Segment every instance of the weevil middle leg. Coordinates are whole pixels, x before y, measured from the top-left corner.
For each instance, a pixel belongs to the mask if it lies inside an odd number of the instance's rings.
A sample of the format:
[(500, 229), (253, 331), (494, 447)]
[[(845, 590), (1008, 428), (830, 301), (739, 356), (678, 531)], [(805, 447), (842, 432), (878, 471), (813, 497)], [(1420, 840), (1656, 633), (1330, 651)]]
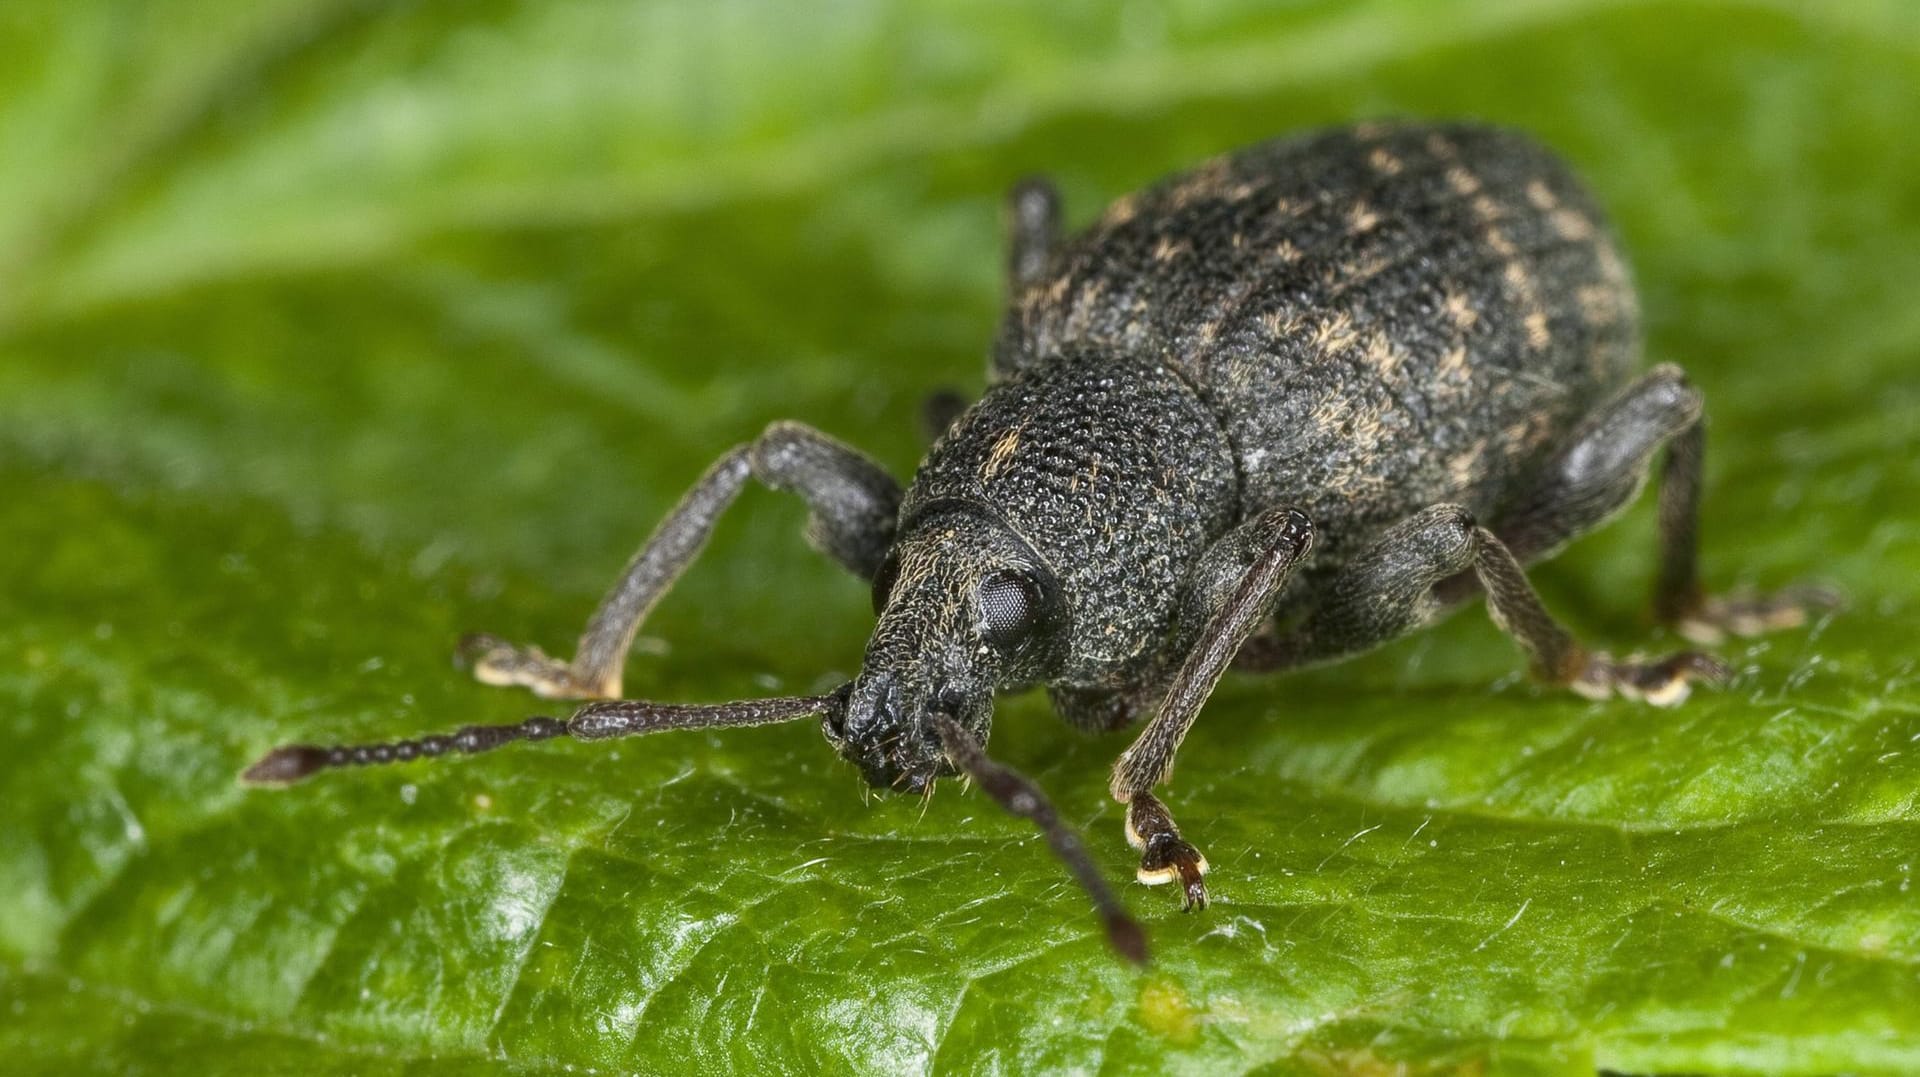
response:
[[(1009, 299), (1042, 279), (1062, 238), (1062, 199), (1052, 181), (1035, 175), (1018, 182), (1005, 198), (1006, 270)], [(950, 388), (937, 389), (923, 401), (920, 417), (922, 431), (929, 443), (937, 440), (966, 410), (971, 402), (962, 394)]]
[(873, 578), (891, 542), (901, 496), (899, 483), (870, 458), (814, 429), (797, 423), (776, 421), (754, 442), (735, 447), (716, 461), (650, 536), (589, 620), (571, 662), (552, 658), (536, 647), (510, 644), (494, 636), (478, 634), (463, 639), (460, 652), (478, 680), (492, 685), (523, 686), (546, 698), (617, 698), (620, 694), (624, 661), (639, 628), (652, 607), (701, 550), (720, 517), (751, 477), (772, 489), (797, 492), (810, 508), (807, 538), (816, 547), (865, 580)]

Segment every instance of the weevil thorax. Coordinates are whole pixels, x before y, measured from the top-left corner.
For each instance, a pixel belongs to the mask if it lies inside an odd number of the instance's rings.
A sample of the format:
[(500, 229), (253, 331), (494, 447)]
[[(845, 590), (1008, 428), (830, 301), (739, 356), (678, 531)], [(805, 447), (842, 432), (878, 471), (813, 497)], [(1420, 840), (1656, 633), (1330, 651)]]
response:
[(936, 708), (954, 715), (985, 740), (994, 690), (1034, 684), (1117, 687), (1138, 682), (1160, 664), (1188, 573), (1210, 543), (1232, 524), (1239, 492), (1230, 447), (1214, 418), (1177, 373), (1155, 360), (1069, 355), (992, 388), (933, 446), (905, 497), (895, 545), (874, 586), (879, 620), (838, 730), (829, 724), (828, 737), (878, 785), (916, 790), (946, 771), (930, 721)]

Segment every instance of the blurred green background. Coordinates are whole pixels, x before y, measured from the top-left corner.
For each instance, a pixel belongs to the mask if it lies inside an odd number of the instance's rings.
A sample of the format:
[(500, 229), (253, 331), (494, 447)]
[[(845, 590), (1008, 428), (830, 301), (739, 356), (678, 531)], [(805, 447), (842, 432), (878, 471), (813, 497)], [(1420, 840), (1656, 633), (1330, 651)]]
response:
[[(0, 991), (0, 1067), (11, 1073), (1028, 1072), (1911, 1072), (1920, 1068), (1920, 691), (1911, 641), (1920, 557), (1920, 142), (1920, 5), (1864, 2), (958, 2), (6, 2), (0, 5)], [(808, 419), (906, 473), (920, 452), (915, 407), (936, 386), (979, 387), (999, 297), (999, 195), (1028, 171), (1057, 176), (1077, 223), (1126, 190), (1220, 150), (1305, 126), (1376, 115), (1478, 117), (1530, 128), (1573, 159), (1614, 213), (1643, 284), (1652, 355), (1686, 364), (1711, 402), (1706, 569), (1720, 585), (1837, 579), (1854, 607), (1814, 628), (1728, 649), (1741, 679), (1672, 713), (1536, 690), (1479, 611), (1359, 662), (1282, 680), (1230, 678), (1187, 743), (1172, 803), (1214, 865), (1214, 908), (1182, 917), (1165, 891), (1125, 887), (1158, 946), (1152, 971), (1123, 968), (1037, 837), (974, 794), (863, 804), (859, 780), (805, 726), (605, 745), (545, 745), (451, 764), (346, 774), (283, 793), (242, 790), (233, 775), (267, 745), (517, 719), (533, 701), (468, 683), (446, 661), (458, 633), (480, 628), (565, 649), (625, 556), (708, 461), (776, 416)], [(796, 503), (750, 492), (650, 625), (626, 690), (672, 700), (809, 690), (851, 673), (870, 619), (864, 588), (804, 548)], [(1045, 781), (1115, 879), (1132, 867), (1103, 775), (1126, 737), (1077, 738), (1034, 695), (1002, 703), (995, 751)], [(1654, 545), (1647, 506), (1538, 574), (1549, 602), (1590, 638), (1620, 650), (1663, 644), (1643, 614)]]

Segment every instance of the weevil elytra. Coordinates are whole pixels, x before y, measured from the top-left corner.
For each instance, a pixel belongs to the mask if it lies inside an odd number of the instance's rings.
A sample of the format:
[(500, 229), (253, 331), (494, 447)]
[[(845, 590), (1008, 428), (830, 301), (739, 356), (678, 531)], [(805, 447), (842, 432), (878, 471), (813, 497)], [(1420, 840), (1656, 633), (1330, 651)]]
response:
[[(1640, 352), (1636, 299), (1624, 261), (1595, 204), (1560, 161), (1525, 136), (1477, 125), (1368, 124), (1255, 145), (1121, 199), (1081, 234), (1062, 237), (1059, 196), (1045, 181), (1022, 183), (1011, 196), (1010, 302), (992, 355), (989, 388), (971, 408), (949, 408), (943, 431), (906, 488), (864, 455), (808, 427), (783, 421), (722, 456), (659, 525), (589, 621), (570, 662), (484, 635), (461, 647), (478, 680), (588, 702), (565, 720), (547, 717), (380, 745), (277, 748), (245, 773), (252, 782), (291, 782), (324, 768), (487, 750), (515, 740), (586, 739), (821, 717), (825, 738), (877, 788), (925, 794), (937, 778), (967, 773), (1005, 807), (1035, 820), (1099, 906), (1116, 949), (1144, 960), (1144, 939), (1073, 834), (1032, 784), (984, 755), (995, 692), (1041, 684), (1064, 719), (1088, 731), (1145, 723), (1110, 778), (1145, 883), (1177, 882), (1186, 908), (1204, 906), (1206, 862), (1156, 795), (1205, 700), (1227, 668), (1279, 671), (1356, 655), (1424, 625), (1479, 594), (1541, 680), (1599, 699), (1615, 694), (1669, 706), (1728, 669), (1703, 652), (1621, 660), (1580, 645), (1543, 607), (1524, 571), (1633, 501), (1662, 448), (1656, 616), (1697, 643), (1795, 625), (1832, 598), (1816, 588), (1712, 598), (1695, 575), (1704, 437), (1701, 396), (1672, 364), (1632, 376)], [(798, 494), (810, 508), (809, 541), (872, 585), (877, 622), (857, 678), (826, 695), (695, 706), (620, 700), (624, 659), (640, 625), (749, 479)]]

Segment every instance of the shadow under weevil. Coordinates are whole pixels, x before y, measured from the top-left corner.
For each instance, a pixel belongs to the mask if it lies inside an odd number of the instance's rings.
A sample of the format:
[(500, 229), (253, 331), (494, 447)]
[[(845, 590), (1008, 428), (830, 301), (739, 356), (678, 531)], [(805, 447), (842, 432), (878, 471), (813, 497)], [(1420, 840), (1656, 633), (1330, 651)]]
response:
[[(485, 751), (516, 740), (612, 738), (675, 729), (755, 725), (819, 716), (827, 740), (877, 788), (924, 795), (939, 777), (967, 774), (1005, 808), (1035, 821), (1097, 906), (1116, 950), (1144, 962), (1145, 935), (1036, 785), (985, 756), (995, 693), (1042, 684), (1066, 721), (1095, 732), (1145, 722), (1110, 778), (1145, 883), (1177, 882), (1186, 908), (1204, 907), (1206, 862), (1156, 795), (1203, 704), (1226, 669), (1281, 670), (1341, 659), (1389, 642), (1479, 595), (1542, 680), (1599, 699), (1615, 694), (1668, 706), (1729, 671), (1705, 653), (1623, 660), (1584, 647), (1544, 609), (1523, 570), (1616, 515), (1636, 497), (1662, 447), (1656, 616), (1698, 643), (1796, 625), (1834, 596), (1805, 586), (1770, 595), (1709, 596), (1696, 577), (1696, 536), (1704, 449), (1701, 397), (1675, 365), (1633, 376), (1640, 348), (1637, 302), (1625, 263), (1595, 204), (1560, 161), (1523, 135), (1475, 125), (1369, 124), (1254, 145), (1119, 200), (1083, 233), (1062, 237), (1059, 198), (1047, 182), (1027, 181), (1011, 194), (1010, 303), (991, 359), (991, 386), (972, 407), (938, 403), (939, 438), (906, 488), (864, 455), (808, 427), (783, 421), (720, 457), (649, 538), (587, 624), (571, 662), (488, 636), (468, 637), (460, 651), (480, 681), (589, 702), (573, 713), (384, 744), (276, 748), (244, 774), (250, 782), (293, 782), (324, 768)], [(642, 622), (749, 479), (799, 495), (810, 509), (809, 541), (872, 585), (876, 622), (858, 677), (826, 695), (703, 705), (620, 700), (623, 662)]]

